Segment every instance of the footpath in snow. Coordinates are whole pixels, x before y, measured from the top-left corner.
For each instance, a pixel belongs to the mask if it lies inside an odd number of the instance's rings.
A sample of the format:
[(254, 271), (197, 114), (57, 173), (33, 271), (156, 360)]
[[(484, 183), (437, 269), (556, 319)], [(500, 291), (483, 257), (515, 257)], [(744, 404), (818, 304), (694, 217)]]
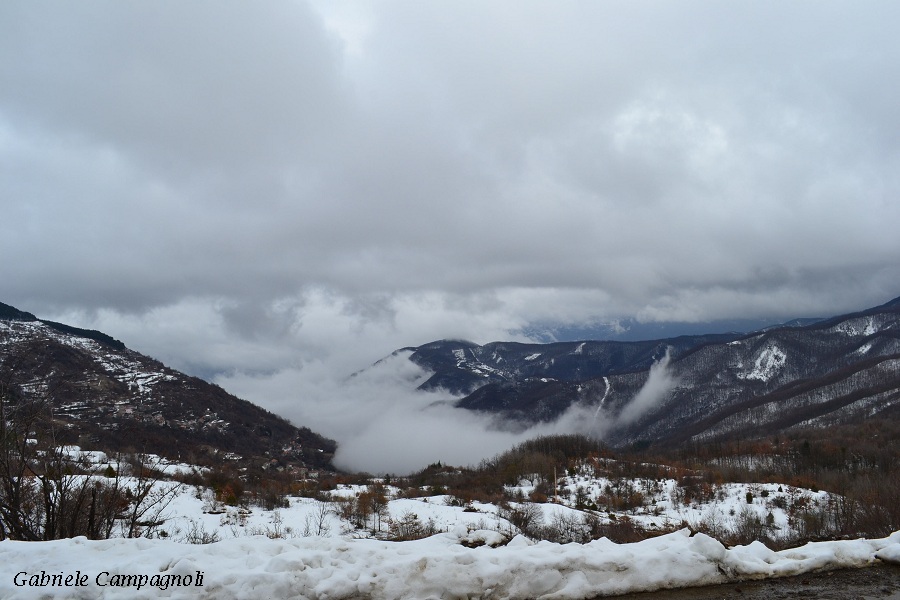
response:
[(497, 531), (473, 531), (461, 525), (450, 532), (415, 541), (402, 542), (326, 537), (274, 539), (259, 536), (228, 539), (208, 545), (189, 545), (164, 540), (122, 539), (91, 541), (82, 538), (45, 542), (0, 542), (0, 598), (214, 598), (218, 600), (276, 598), (343, 599), (423, 599), (436, 598), (571, 599), (784, 576), (831, 569), (868, 566), (879, 560), (900, 562), (900, 531), (884, 539), (811, 543), (799, 548), (775, 552), (758, 543), (728, 549), (712, 538), (685, 530), (631, 544), (616, 544), (603, 538), (584, 545), (532, 542), (519, 535), (504, 546), (492, 547), (503, 539)]

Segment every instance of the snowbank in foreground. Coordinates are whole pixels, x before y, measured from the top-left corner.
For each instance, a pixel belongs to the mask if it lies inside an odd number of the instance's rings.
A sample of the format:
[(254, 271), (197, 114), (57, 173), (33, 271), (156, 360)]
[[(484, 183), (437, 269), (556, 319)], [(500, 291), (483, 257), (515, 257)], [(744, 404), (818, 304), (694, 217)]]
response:
[[(619, 545), (603, 539), (584, 545), (573, 544), (533, 543), (520, 535), (505, 546), (466, 547), (479, 538), (492, 544), (500, 534), (492, 531), (467, 532), (465, 527), (418, 541), (397, 543), (367, 539), (307, 538), (274, 541), (264, 537), (235, 538), (200, 547), (159, 540), (124, 540), (89, 541), (83, 538), (37, 543), (0, 541), (0, 598), (237, 598), (386, 599), (467, 598), (586, 598), (600, 595), (719, 583), (743, 579), (784, 576), (824, 569), (867, 566), (876, 560), (875, 555), (900, 556), (900, 531), (885, 539), (811, 543), (801, 548), (774, 552), (759, 543), (728, 549), (703, 533), (690, 537), (687, 530), (632, 544)], [(70, 586), (37, 586), (43, 573), (62, 581), (71, 574)]]

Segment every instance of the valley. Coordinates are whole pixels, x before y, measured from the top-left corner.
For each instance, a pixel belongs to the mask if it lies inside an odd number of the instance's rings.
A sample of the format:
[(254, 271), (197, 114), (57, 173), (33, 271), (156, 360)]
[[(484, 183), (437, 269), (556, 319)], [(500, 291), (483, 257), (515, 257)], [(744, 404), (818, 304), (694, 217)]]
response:
[[(131, 350), (107, 335), (43, 321), (5, 305), (0, 323), (4, 448), (3, 532), (6, 540), (103, 539), (141, 538), (183, 547), (280, 541), (283, 549), (359, 542), (446, 545), (449, 552), (571, 546), (641, 553), (660, 547), (703, 548), (685, 576), (672, 576), (675, 557), (658, 579), (635, 576), (611, 588), (577, 586), (572, 589), (625, 592), (742, 580), (899, 560), (900, 501), (897, 466), (900, 462), (900, 326), (900, 301), (804, 326), (775, 328), (750, 334), (721, 334), (642, 342), (585, 342), (537, 344), (437, 342), (396, 352), (432, 374), (426, 380), (409, 380), (423, 391), (456, 390), (456, 407), (516, 426), (580, 413), (582, 426), (569, 433), (536, 437), (473, 465), (432, 464), (412, 473), (343, 473), (331, 463), (338, 443)], [(849, 552), (826, 545), (861, 539), (882, 540)], [(751, 566), (750, 555), (767, 557), (768, 570)], [(377, 550), (370, 560), (387, 561), (393, 550)], [(58, 491), (40, 503), (41, 489)], [(801, 550), (814, 553), (795, 564)], [(705, 574), (710, 563), (720, 575)]]

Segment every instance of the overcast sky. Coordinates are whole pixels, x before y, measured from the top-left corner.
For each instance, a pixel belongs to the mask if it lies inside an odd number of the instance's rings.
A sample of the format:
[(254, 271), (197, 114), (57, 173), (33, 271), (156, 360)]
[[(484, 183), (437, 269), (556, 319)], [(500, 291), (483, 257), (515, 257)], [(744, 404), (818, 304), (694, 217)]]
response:
[(831, 315), (879, 304), (900, 295), (900, 47), (898, 2), (497, 1), (403, 2), (3, 1), (0, 13), (0, 301), (47, 318), (104, 331), (176, 368), (234, 384), (243, 396), (270, 407), (302, 402), (288, 391), (273, 392), (273, 381), (340, 378), (399, 348), (450, 336), (477, 341), (523, 338), (522, 330), (534, 325), (674, 321)]

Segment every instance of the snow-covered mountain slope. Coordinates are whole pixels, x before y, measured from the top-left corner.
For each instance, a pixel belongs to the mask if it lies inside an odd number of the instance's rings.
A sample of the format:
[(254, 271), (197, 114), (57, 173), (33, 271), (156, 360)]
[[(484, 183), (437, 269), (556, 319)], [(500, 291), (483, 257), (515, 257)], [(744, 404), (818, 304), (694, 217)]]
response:
[(481, 346), (467, 341), (443, 340), (404, 350), (412, 351), (409, 360), (434, 374), (418, 387), (424, 390), (443, 389), (455, 394), (468, 394), (487, 384), (510, 385), (529, 380), (577, 382), (611, 374), (647, 369), (668, 350), (678, 355), (703, 344), (730, 341), (738, 338), (740, 334), (716, 334), (712, 335), (687, 336), (660, 340), (636, 342), (600, 341), (563, 342), (545, 344), (530, 344), (511, 342), (494, 342)]
[[(576, 405), (595, 416), (585, 427), (601, 428), (603, 436), (612, 443), (679, 441), (729, 435), (770, 433), (796, 426), (842, 423), (880, 416), (900, 418), (900, 298), (884, 305), (861, 312), (815, 321), (802, 321), (749, 334), (682, 337), (644, 342), (577, 342), (544, 344), (492, 343), (481, 346), (462, 341), (440, 341), (411, 349), (410, 360), (433, 373), (420, 389), (442, 388), (461, 396), (459, 407), (498, 415), (525, 424), (552, 421)], [(656, 362), (656, 379), (651, 377)]]
[(51, 412), (57, 443), (79, 443), (86, 447), (152, 452), (172, 458), (193, 456), (214, 459), (278, 460), (297, 465), (318, 468), (327, 467), (335, 448), (334, 443), (305, 428), (299, 428), (253, 404), (230, 395), (219, 387), (169, 368), (157, 361), (127, 348), (120, 342), (102, 333), (39, 320), (32, 315), (0, 304), (0, 390), (11, 399), (45, 403)]
[[(741, 435), (765, 435), (798, 426), (823, 426), (875, 418), (900, 418), (900, 304), (891, 303), (876, 309), (832, 319), (806, 327), (782, 328), (750, 335), (728, 343), (703, 346), (671, 361), (666, 368), (668, 385), (634, 422), (609, 434), (618, 441), (663, 440), (675, 442)], [(610, 420), (627, 407), (650, 379), (648, 372), (610, 378), (611, 389), (605, 409)]]

